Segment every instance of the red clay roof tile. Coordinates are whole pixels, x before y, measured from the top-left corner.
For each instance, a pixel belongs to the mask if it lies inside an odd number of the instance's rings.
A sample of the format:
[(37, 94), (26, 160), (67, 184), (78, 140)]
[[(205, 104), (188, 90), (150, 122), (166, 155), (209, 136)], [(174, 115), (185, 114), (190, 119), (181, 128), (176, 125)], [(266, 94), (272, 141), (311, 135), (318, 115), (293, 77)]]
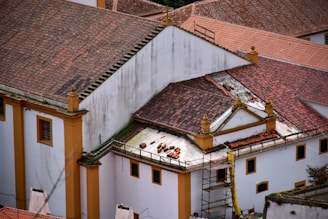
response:
[(5, 0), (1, 2), (0, 13), (0, 26), (1, 32), (0, 45), (1, 49), (0, 58), (0, 84), (19, 89), (30, 93), (66, 103), (66, 95), (71, 90), (71, 86), (75, 85), (79, 93), (95, 81), (136, 45), (160, 25), (159, 23), (138, 17), (82, 5), (63, 0), (48, 0), (40, 1), (36, 0), (26, 1)]
[(34, 213), (28, 211), (15, 208), (7, 207), (2, 207), (4, 208), (0, 208), (0, 219), (9, 219), (7, 218), (14, 219), (63, 219), (62, 217), (58, 217), (50, 215), (42, 215), (40, 214), (38, 215)]

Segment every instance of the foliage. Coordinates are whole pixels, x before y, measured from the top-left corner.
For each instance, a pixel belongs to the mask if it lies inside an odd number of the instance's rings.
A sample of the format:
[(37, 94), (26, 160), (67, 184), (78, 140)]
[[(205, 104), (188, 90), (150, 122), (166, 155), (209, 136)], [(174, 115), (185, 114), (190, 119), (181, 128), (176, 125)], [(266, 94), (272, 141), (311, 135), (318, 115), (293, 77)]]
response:
[(316, 185), (320, 185), (325, 183), (326, 181), (327, 183), (328, 168), (328, 164), (321, 166), (316, 166), (312, 167), (308, 165), (306, 170), (308, 174), (309, 180), (309, 182), (314, 184)]

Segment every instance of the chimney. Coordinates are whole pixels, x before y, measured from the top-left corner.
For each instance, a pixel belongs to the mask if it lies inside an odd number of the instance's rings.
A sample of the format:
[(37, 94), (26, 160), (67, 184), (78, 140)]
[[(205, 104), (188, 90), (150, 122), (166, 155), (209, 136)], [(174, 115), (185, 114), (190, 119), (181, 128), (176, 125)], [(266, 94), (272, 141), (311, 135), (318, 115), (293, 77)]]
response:
[(173, 21), (169, 18), (168, 13), (169, 15), (169, 9), (166, 5), (166, 7), (165, 11), (162, 12), (166, 14), (166, 16), (161, 23), (162, 25), (167, 26), (171, 26), (173, 25)]
[(255, 46), (251, 46), (250, 49), (251, 49), (247, 54), (247, 56), (248, 60), (257, 65), (258, 63), (258, 53), (255, 49)]
[(76, 89), (73, 85), (72, 87), (72, 91), (67, 94), (68, 102), (68, 112), (75, 112), (79, 110), (79, 96), (77, 92), (76, 93)]

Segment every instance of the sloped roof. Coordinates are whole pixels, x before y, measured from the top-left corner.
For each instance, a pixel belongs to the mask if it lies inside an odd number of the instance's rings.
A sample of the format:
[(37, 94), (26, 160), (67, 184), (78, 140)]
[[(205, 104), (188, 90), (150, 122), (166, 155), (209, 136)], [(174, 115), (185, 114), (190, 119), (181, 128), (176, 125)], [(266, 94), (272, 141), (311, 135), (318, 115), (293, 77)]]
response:
[(166, 7), (166, 6), (158, 4), (157, 3), (146, 0), (106, 0), (106, 7), (107, 9), (121, 12), (138, 16), (145, 17), (149, 17), (158, 14), (162, 14)]
[(36, 214), (28, 211), (15, 208), (7, 207), (3, 207), (1, 208), (0, 209), (0, 218), (7, 219), (7, 218), (14, 219), (36, 219), (34, 218), (41, 219), (64, 219), (61, 217), (56, 217), (56, 216)]
[(262, 56), (268, 56), (272, 58), (286, 61), (318, 69), (328, 70), (328, 46), (316, 43), (283, 35), (270, 32), (242, 26), (228, 23), (213, 19), (197, 16), (192, 16), (184, 22), (181, 27), (189, 31), (197, 33), (195, 30), (195, 24), (199, 25), (215, 33), (215, 43), (233, 51), (248, 51), (251, 45), (255, 45), (257, 51)]
[(205, 113), (208, 115), (209, 120), (214, 120), (224, 113), (233, 104), (234, 100), (230, 95), (226, 93), (214, 83), (206, 77), (199, 78), (176, 83), (170, 83), (167, 87), (154, 97), (145, 105), (135, 113), (135, 119), (140, 121), (149, 122), (149, 123), (167, 127), (173, 129), (178, 129), (183, 132), (188, 133), (199, 133), (200, 129), (200, 123), (202, 118)]
[(304, 67), (261, 57), (259, 57), (259, 64), (242, 67), (226, 71), (230, 75), (240, 82), (257, 96), (263, 100), (270, 98), (273, 102), (274, 109), (282, 116), (292, 123), (300, 130), (304, 131), (316, 128), (328, 124), (328, 120), (322, 117), (302, 102), (305, 100), (311, 101), (328, 107), (328, 100), (327, 96), (328, 90), (328, 76), (327, 72)]
[(318, 32), (328, 30), (328, 1), (324, 0), (284, 0), (280, 1), (260, 0), (251, 0), (247, 1), (243, 0), (205, 0), (203, 1), (198, 1), (176, 10), (170, 13), (171, 18), (175, 24), (180, 25), (192, 15), (202, 16), (240, 25), (259, 29), (282, 34), (295, 37)]
[(0, 13), (0, 30), (1, 34), (0, 43), (0, 84), (64, 103), (68, 102), (65, 97), (73, 85), (77, 87), (77, 92), (81, 92), (100, 78), (104, 80), (109, 77), (104, 74), (127, 53), (134, 49), (142, 40), (152, 38), (163, 28), (159, 23), (134, 16), (86, 6), (63, 0), (46, 0), (42, 1), (34, 0), (29, 1), (5, 0), (1, 2)]

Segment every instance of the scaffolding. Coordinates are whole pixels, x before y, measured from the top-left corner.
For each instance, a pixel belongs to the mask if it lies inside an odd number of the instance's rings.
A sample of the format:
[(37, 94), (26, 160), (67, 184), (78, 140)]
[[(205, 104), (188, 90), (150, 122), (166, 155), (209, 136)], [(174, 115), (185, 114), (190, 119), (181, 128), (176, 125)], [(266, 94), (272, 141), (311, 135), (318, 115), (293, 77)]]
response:
[(202, 173), (202, 183), (201, 206), (201, 216), (210, 219), (222, 219), (226, 218), (227, 208), (231, 208), (231, 194), (230, 189), (231, 187), (228, 175), (230, 172), (227, 170), (232, 166), (228, 163), (219, 163), (211, 160), (211, 155), (210, 159), (207, 163), (204, 157)]

